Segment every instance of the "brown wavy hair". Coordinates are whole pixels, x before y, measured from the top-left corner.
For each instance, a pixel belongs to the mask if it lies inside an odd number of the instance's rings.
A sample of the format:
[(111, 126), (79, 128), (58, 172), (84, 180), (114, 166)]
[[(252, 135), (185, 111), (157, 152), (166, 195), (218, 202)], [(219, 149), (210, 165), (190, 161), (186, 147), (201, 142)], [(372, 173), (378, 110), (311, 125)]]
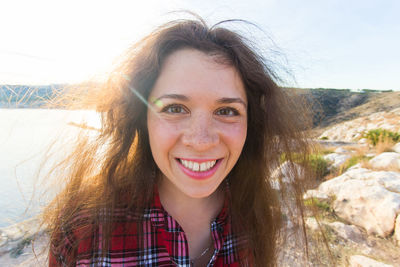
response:
[[(107, 247), (112, 229), (113, 210), (122, 205), (140, 214), (151, 202), (159, 171), (151, 155), (146, 122), (147, 107), (146, 102), (166, 58), (175, 51), (188, 48), (195, 49), (212, 56), (220, 63), (235, 67), (243, 81), (248, 101), (248, 122), (247, 137), (241, 156), (228, 176), (231, 191), (230, 210), (234, 232), (247, 236), (248, 254), (242, 254), (241, 262), (251, 261), (256, 266), (276, 266), (280, 247), (284, 245), (287, 223), (303, 225), (302, 195), (306, 172), (297, 172), (294, 164), (289, 164), (292, 180), (288, 189), (278, 176), (273, 177), (272, 172), (281, 162), (283, 156), (290, 161), (292, 155), (306, 163), (309, 147), (306, 140), (302, 107), (284, 90), (277, 85), (277, 77), (251, 43), (242, 36), (224, 27), (229, 21), (221, 22), (209, 28), (201, 18), (193, 20), (178, 20), (163, 25), (129, 49), (107, 81), (101, 84), (89, 84), (68, 90), (57, 103), (72, 108), (88, 108), (97, 110), (102, 115), (102, 126), (96, 138), (80, 135), (76, 142), (76, 149), (53, 169), (52, 176), (65, 183), (65, 187), (49, 205), (44, 212), (44, 217), (51, 234), (52, 250), (62, 249), (63, 244), (58, 239), (63, 231), (89, 225), (103, 227), (103, 247)], [(86, 211), (86, 220), (76, 220), (77, 213)]]

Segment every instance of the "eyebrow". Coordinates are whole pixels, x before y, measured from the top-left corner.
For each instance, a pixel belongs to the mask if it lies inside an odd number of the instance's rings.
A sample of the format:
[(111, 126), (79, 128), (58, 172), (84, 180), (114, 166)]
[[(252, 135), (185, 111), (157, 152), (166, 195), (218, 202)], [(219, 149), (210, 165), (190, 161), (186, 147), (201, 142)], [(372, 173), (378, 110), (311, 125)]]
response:
[[(179, 94), (165, 94), (152, 101), (154, 103), (162, 99), (175, 99), (183, 101), (189, 101), (189, 99), (187, 96)], [(247, 104), (240, 98), (234, 98), (224, 97), (222, 98), (217, 100), (217, 103), (224, 104), (237, 103), (241, 104), (246, 108), (247, 108)]]
[(190, 99), (187, 96), (178, 94), (167, 94), (163, 95), (152, 101), (154, 103), (155, 103), (160, 100), (165, 98), (170, 99), (175, 99), (183, 101), (187, 101)]
[(235, 103), (239, 103), (243, 105), (246, 109), (247, 108), (247, 104), (240, 98), (222, 98), (217, 101), (217, 102), (223, 104)]

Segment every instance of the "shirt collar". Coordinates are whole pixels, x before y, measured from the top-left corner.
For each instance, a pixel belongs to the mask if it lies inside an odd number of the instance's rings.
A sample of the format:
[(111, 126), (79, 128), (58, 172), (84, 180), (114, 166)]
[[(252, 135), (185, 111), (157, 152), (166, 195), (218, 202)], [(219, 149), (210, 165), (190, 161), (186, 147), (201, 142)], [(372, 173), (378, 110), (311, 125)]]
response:
[[(154, 227), (166, 227), (166, 230), (170, 232), (178, 232), (183, 231), (182, 229), (172, 216), (168, 214), (168, 213), (162, 206), (157, 186), (155, 186), (153, 195), (153, 199), (152, 204), (149, 209), (146, 210), (145, 214), (145, 218), (149, 219)], [(226, 186), (224, 203), (223, 207), (212, 224), (215, 222), (218, 228), (226, 224), (228, 218), (229, 200), (229, 188), (230, 187)]]

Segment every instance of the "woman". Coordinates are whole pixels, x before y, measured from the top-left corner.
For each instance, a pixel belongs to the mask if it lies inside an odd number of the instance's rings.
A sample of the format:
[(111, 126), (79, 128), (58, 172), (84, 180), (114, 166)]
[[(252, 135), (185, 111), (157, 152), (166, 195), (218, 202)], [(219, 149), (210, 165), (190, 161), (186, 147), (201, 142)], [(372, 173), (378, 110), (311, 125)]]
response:
[[(243, 37), (217, 24), (210, 28), (202, 21), (183, 20), (169, 23), (161, 27), (131, 48), (120, 66), (100, 90), (95, 90), (93, 86), (79, 93), (84, 103), (93, 105), (102, 115), (102, 130), (95, 141), (81, 137), (76, 150), (59, 168), (65, 172), (66, 187), (48, 207), (45, 216), (51, 231), (50, 266), (276, 266), (278, 247), (284, 228), (282, 212), (286, 198), (295, 198), (295, 206), (301, 206), (299, 179), (294, 176), (290, 197), (280, 181), (280, 191), (274, 190), (271, 173), (283, 155), (289, 159), (291, 154), (305, 155), (307, 148), (298, 126), (302, 120), (292, 120), (293, 105), (274, 81), (275, 77), (261, 56), (257, 54)], [(299, 215), (291, 207), (285, 216)]]

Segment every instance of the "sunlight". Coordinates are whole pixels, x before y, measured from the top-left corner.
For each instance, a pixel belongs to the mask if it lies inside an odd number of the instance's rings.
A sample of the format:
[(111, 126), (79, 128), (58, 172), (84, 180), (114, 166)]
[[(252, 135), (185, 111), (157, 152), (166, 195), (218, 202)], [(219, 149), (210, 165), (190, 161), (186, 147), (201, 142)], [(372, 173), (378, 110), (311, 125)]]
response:
[(115, 60), (130, 44), (137, 40), (158, 23), (160, 14), (165, 13), (165, 6), (153, 0), (140, 2), (134, 1), (53, 1), (49, 0), (27, 1), (15, 1), (7, 0), (2, 6), (3, 12), (0, 23), (7, 26), (2, 29), (2, 42), (0, 42), (0, 83), (22, 84), (74, 83), (100, 77), (110, 71)]

